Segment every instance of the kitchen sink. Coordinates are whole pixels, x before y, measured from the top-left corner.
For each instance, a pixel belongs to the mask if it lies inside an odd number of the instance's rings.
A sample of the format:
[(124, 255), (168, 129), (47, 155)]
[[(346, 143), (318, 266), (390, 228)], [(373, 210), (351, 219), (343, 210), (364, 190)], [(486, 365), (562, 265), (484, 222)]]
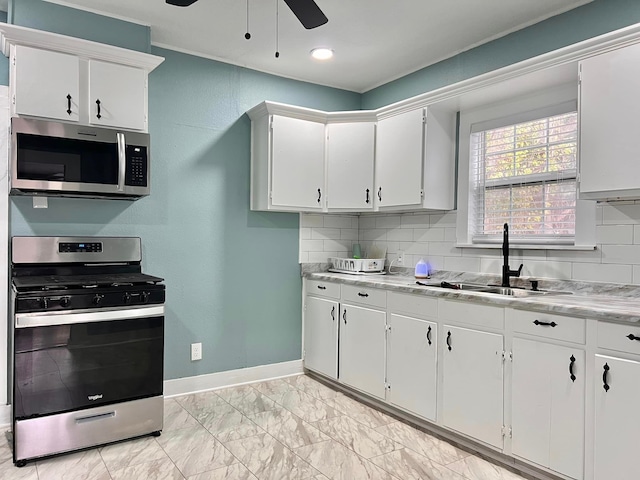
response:
[(522, 288), (508, 287), (467, 283), (452, 283), (448, 282), (432, 283), (428, 283), (417, 281), (416, 283), (420, 285), (453, 290), (458, 290), (493, 294), (506, 296), (519, 297), (540, 296), (547, 295), (572, 294), (572, 292), (560, 291), (538, 290), (526, 290)]

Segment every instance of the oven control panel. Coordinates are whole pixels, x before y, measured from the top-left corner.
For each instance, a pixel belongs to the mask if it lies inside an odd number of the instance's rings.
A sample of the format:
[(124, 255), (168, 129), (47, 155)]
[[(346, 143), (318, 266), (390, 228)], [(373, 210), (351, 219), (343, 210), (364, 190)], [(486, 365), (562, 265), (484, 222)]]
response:
[(104, 250), (101, 242), (59, 242), (59, 253), (100, 253)]

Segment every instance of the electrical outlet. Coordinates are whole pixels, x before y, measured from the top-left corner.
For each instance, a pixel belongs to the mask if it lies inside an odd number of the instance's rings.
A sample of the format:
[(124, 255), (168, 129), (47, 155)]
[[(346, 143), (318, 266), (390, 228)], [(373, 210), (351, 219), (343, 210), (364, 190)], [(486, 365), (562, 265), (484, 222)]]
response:
[(396, 264), (399, 265), (404, 265), (404, 251), (399, 251), (397, 254)]
[(202, 358), (202, 343), (192, 343), (191, 346), (191, 361), (195, 361), (203, 359)]

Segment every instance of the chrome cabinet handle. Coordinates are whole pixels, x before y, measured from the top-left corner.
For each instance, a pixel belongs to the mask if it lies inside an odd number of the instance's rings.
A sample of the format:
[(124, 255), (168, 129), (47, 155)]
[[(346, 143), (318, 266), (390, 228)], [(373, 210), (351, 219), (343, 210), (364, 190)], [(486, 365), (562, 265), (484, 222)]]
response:
[(117, 140), (118, 158), (118, 180), (117, 191), (123, 191), (124, 189), (126, 167), (126, 142), (124, 133), (117, 132), (116, 136)]

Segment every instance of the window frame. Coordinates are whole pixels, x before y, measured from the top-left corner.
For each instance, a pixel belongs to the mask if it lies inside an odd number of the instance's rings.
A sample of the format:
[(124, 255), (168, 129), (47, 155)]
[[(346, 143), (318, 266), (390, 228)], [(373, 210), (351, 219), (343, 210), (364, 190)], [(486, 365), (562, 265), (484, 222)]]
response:
[[(577, 109), (578, 85), (570, 84), (548, 89), (548, 90), (490, 105), (486, 105), (460, 112), (458, 151), (457, 241), (457, 247), (474, 248), (485, 248), (498, 247), (501, 241), (497, 239), (474, 239), (472, 225), (474, 221), (470, 214), (474, 186), (471, 180), (471, 161), (470, 154), (472, 133), (531, 120)], [(596, 226), (596, 201), (576, 200), (576, 216), (575, 235), (569, 244), (565, 236), (561, 241), (550, 237), (533, 239), (513, 238), (510, 243), (524, 249), (568, 249), (589, 250), (595, 248)], [(579, 172), (579, 149), (577, 170)]]

